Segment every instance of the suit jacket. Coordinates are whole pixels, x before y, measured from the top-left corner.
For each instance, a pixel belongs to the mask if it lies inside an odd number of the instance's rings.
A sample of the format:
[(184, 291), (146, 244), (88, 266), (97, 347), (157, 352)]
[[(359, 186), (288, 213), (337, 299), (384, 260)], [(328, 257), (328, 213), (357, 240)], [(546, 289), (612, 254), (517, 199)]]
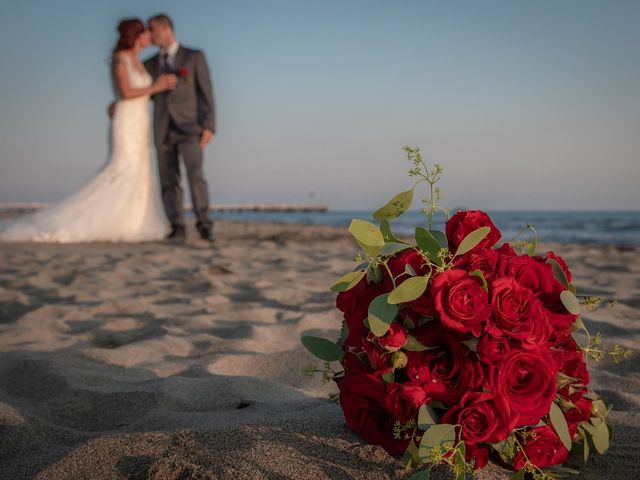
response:
[[(156, 145), (161, 145), (164, 141), (171, 125), (182, 133), (189, 135), (199, 136), (204, 129), (216, 132), (216, 125), (213, 90), (206, 59), (202, 51), (180, 46), (175, 56), (174, 68), (172, 72), (178, 76), (178, 82), (175, 89), (159, 93), (152, 96), (154, 104), (154, 136)], [(163, 73), (160, 64), (160, 55), (157, 54), (144, 62), (145, 67), (154, 80)]]

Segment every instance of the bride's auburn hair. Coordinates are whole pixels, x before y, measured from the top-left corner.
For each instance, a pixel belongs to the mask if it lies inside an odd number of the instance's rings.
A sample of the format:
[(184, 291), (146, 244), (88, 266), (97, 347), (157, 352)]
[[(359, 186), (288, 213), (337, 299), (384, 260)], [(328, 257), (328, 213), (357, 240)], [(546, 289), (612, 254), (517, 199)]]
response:
[(137, 39), (145, 30), (143, 22), (136, 18), (131, 19), (123, 19), (118, 25), (117, 29), (119, 33), (119, 38), (113, 50), (114, 53), (120, 51), (129, 49), (133, 47)]

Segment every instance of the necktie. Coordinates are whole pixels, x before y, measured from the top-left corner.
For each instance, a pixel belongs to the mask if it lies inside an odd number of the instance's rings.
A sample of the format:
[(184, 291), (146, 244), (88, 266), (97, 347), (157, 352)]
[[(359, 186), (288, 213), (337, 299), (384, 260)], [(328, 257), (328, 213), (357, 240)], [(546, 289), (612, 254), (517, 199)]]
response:
[(171, 69), (169, 63), (169, 56), (168, 52), (164, 52), (162, 55), (163, 63), (163, 72), (168, 73), (172, 70)]

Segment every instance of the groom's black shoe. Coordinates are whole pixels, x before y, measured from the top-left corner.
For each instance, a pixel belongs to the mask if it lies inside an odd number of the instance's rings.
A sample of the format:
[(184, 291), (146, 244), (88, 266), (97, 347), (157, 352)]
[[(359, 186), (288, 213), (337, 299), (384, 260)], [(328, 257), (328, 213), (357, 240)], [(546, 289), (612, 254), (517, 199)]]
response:
[(202, 239), (207, 241), (209, 242), (213, 242), (214, 240), (212, 231), (211, 227), (206, 227), (198, 225), (197, 227), (198, 231), (199, 232)]
[(172, 226), (172, 228), (171, 232), (168, 236), (167, 238), (168, 240), (179, 241), (184, 241), (186, 238), (186, 231), (184, 226), (176, 225), (178, 226)]

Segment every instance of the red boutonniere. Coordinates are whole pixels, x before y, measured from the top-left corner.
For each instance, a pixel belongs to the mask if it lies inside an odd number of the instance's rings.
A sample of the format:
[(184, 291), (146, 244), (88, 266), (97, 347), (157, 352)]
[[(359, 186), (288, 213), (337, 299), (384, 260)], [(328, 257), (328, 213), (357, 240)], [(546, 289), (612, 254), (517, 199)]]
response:
[(178, 76), (181, 78), (185, 78), (189, 77), (190, 72), (188, 68), (184, 67), (181, 67), (178, 72)]

